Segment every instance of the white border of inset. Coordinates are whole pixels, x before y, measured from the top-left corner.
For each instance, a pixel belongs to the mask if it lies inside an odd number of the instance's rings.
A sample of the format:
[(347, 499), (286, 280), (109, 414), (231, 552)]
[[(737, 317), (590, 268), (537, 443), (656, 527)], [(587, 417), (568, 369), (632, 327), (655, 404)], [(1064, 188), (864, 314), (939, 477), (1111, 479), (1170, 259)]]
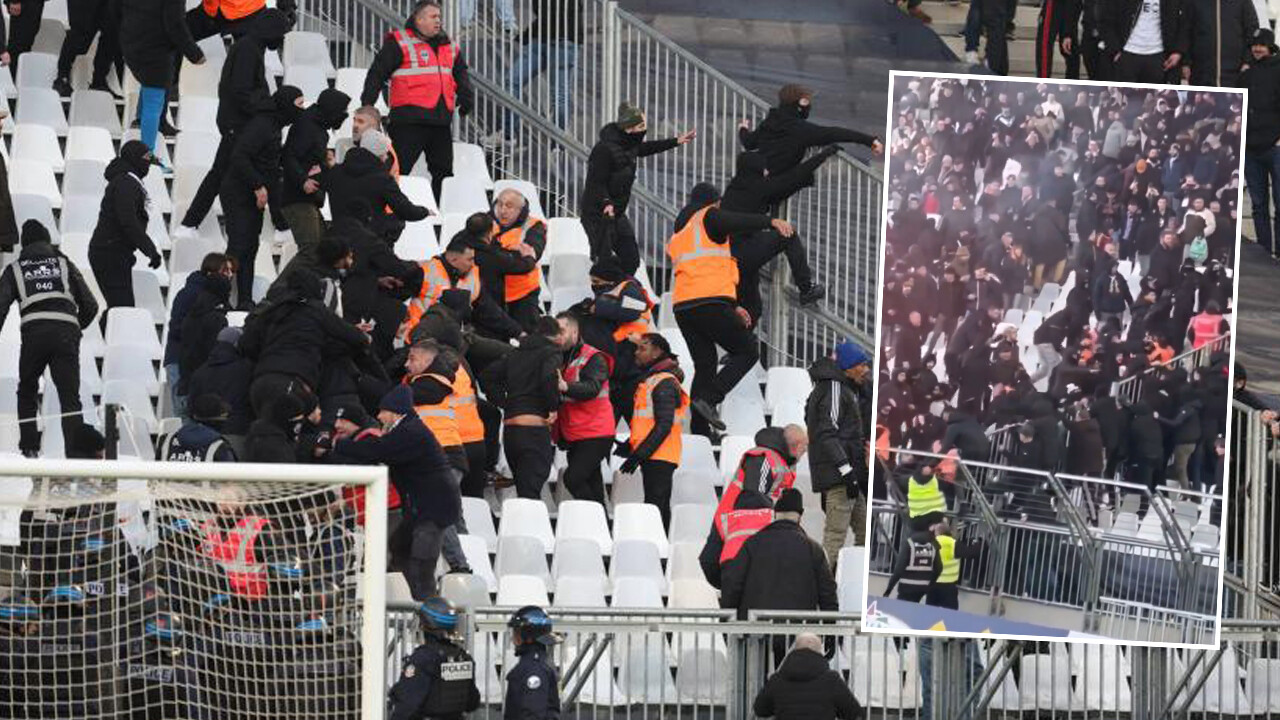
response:
[[(1236, 205), (1237, 213), (1231, 321), (1232, 329), (1229, 356), (1228, 389), (1234, 388), (1234, 374), (1239, 321), (1238, 304), (1240, 277), (1240, 250), (1243, 224), (1240, 218), (1244, 200), (1244, 140), (1247, 131), (1248, 99), (1245, 89), (1181, 85), (1146, 84), (1053, 78), (1013, 77), (960, 73), (890, 70), (886, 109), (885, 154), (880, 225), (880, 235), (873, 372), (872, 418), (878, 414), (885, 263), (890, 190), (892, 175), (892, 138), (897, 99), (895, 91), (897, 78), (927, 78), (969, 81), (985, 81), (1109, 88), (1208, 93), (1239, 96), (1241, 101), (1240, 145), (1237, 149), (1238, 157), (1239, 194)], [(1193, 644), (1105, 638), (1041, 636), (906, 629), (875, 628), (862, 625), (863, 632), (901, 636), (1016, 640), (1104, 645), (1122, 644), (1142, 647), (1211, 649), (1220, 647), (1228, 513), (1223, 512), (1219, 546), (1219, 565), (1216, 619), (1213, 642), (1209, 644)], [(868, 545), (864, 571), (861, 609), (864, 619), (869, 604), (870, 552)], [(1229, 406), (1225, 434), (1226, 453), (1223, 461), (1230, 468), (1232, 445), (1232, 424)], [(871, 539), (873, 514), (868, 496), (864, 538)], [(1224, 478), (1221, 503), (1225, 509), (1229, 501), (1228, 479)], [(872, 464), (870, 478), (874, 484), (875, 468)], [(873, 451), (869, 462), (876, 462)]]

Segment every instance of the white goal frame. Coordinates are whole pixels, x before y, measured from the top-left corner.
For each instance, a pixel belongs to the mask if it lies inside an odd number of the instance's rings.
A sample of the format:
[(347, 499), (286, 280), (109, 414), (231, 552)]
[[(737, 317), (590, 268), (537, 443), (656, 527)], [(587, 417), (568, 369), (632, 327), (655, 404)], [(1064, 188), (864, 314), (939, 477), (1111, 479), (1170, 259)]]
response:
[(363, 573), (361, 709), (362, 720), (382, 720), (385, 713), (387, 690), (385, 684), (387, 502), (388, 477), (385, 466), (300, 465), (253, 463), (189, 463), (104, 460), (27, 459), (0, 457), (0, 481), (7, 477), (139, 480), (213, 481), (218, 482), (322, 483), (336, 485), (357, 485), (365, 488)]

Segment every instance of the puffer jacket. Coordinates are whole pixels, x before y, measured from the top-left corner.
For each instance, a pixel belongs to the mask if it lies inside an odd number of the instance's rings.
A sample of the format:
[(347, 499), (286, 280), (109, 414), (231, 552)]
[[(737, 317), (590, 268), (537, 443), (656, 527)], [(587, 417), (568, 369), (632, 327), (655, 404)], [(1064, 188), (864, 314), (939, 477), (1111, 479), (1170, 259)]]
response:
[(808, 649), (797, 649), (789, 653), (776, 673), (768, 679), (753, 703), (754, 714), (760, 717), (772, 717), (778, 720), (862, 720), (864, 711), (839, 673), (831, 669), (823, 656)]

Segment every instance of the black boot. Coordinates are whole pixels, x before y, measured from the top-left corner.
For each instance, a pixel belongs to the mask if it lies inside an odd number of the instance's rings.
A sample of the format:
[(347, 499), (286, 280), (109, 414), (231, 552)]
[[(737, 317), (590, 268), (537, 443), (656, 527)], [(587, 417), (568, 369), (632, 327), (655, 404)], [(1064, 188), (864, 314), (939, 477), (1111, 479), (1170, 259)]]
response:
[(72, 95), (73, 89), (68, 78), (60, 77), (53, 80), (52, 88), (60, 94), (60, 96), (66, 98)]
[(180, 131), (171, 123), (166, 115), (162, 115), (158, 130), (165, 138), (174, 138)]
[(691, 406), (693, 410), (703, 417), (712, 428), (719, 431), (724, 431), (727, 427), (719, 415), (718, 411), (709, 403), (705, 399), (698, 398), (691, 401)]
[(826, 296), (825, 289), (821, 286), (811, 284), (808, 288), (799, 290), (799, 295), (801, 306), (811, 306), (816, 304)]
[(105, 79), (96, 79), (89, 86), (89, 90), (101, 91), (106, 92), (112, 96), (116, 101), (122, 99), (122, 96), (114, 91), (109, 85)]

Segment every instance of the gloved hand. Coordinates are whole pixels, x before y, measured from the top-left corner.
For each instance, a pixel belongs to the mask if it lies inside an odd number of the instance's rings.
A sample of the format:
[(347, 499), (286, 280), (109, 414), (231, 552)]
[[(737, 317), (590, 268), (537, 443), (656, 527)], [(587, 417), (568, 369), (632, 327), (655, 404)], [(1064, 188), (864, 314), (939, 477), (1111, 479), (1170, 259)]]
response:
[(835, 155), (840, 151), (840, 146), (833, 144), (824, 147), (821, 151), (817, 154), (825, 160)]
[(634, 457), (629, 457), (619, 468), (622, 473), (627, 474), (634, 474), (639, 467), (640, 460)]
[(152, 269), (156, 269), (160, 268), (163, 262), (161, 255), (157, 253), (157, 254), (150, 256), (149, 263), (149, 267)]

